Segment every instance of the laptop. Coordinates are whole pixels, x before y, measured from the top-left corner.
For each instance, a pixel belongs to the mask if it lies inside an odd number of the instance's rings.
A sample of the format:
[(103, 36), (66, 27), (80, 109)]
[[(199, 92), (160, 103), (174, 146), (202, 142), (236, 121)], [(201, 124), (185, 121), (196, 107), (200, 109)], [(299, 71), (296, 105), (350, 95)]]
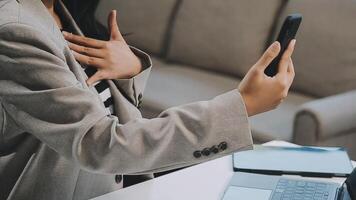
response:
[(300, 147), (301, 146), (289, 147), (279, 147), (255, 145), (253, 150), (240, 152), (233, 154), (233, 166), (235, 171), (256, 173), (274, 175), (299, 175), (309, 177), (348, 177), (353, 170), (352, 164), (347, 152), (344, 148), (332, 147), (310, 147), (306, 146)]
[(303, 178), (286, 177), (273, 175), (266, 175), (241, 172), (236, 172), (233, 177), (224, 195), (223, 200), (356, 200), (355, 196), (356, 194), (356, 168), (342, 185), (335, 183), (324, 181), (313, 181)]

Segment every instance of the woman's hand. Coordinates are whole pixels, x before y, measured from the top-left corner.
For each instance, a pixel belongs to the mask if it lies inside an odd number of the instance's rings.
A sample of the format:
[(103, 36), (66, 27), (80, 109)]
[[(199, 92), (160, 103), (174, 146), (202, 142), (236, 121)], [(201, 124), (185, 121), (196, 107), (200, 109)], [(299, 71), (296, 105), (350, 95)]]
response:
[(289, 45), (287, 49), (283, 55), (279, 64), (279, 68), (278, 72), (276, 76), (272, 77), (265, 75), (264, 71), (273, 60), (279, 53), (281, 48), (279, 42), (274, 42), (266, 51), (260, 59), (249, 71), (242, 81), (239, 86), (239, 90), (244, 100), (249, 117), (251, 116), (274, 109), (287, 97), (289, 89), (293, 81), (295, 74), (293, 63), (291, 57), (294, 50), (295, 45), (296, 41), (292, 40)]
[(63, 32), (64, 37), (69, 43), (69, 48), (72, 50), (75, 57), (81, 63), (97, 68), (97, 72), (87, 80), (87, 84), (91, 85), (98, 81), (105, 79), (120, 79), (133, 77), (141, 72), (142, 66), (141, 62), (131, 50), (120, 33), (116, 18), (116, 11), (114, 10), (109, 14), (108, 21), (108, 25), (110, 33), (110, 41), (103, 41), (75, 35), (65, 32)]

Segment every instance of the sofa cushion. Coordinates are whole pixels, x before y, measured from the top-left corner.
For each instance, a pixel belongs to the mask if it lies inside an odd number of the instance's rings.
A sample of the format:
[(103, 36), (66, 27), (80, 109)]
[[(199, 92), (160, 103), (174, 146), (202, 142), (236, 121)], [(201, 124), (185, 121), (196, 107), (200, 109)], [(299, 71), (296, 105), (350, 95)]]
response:
[(96, 13), (96, 17), (103, 25), (107, 26), (107, 17), (109, 12), (113, 9), (117, 9), (118, 15), (119, 26), (122, 33), (134, 33), (131, 35), (126, 37), (128, 43), (154, 54), (160, 54), (161, 52), (170, 18), (172, 11), (176, 5), (176, 0), (101, 0), (99, 3)]
[(292, 141), (293, 137), (293, 127), (295, 116), (298, 110), (301, 105), (314, 99), (308, 96), (293, 92), (290, 92), (286, 100), (275, 110), (260, 114), (252, 117), (250, 121), (253, 133), (256, 139), (261, 142), (264, 142), (277, 139), (279, 140)]
[[(197, 69), (182, 65), (167, 64), (158, 59), (153, 58), (153, 68), (144, 94), (143, 105), (143, 109), (144, 113), (149, 113), (149, 117), (153, 117), (157, 115), (162, 111), (171, 107), (192, 102), (211, 99), (216, 96), (236, 88), (240, 80), (221, 75), (203, 70)], [(276, 139), (291, 140), (292, 136), (292, 130), (294, 115), (299, 105), (311, 100), (311, 98), (294, 93), (291, 93), (287, 99), (278, 109), (262, 114), (250, 118), (251, 127), (254, 138), (258, 141), (262, 142)]]
[(261, 55), (265, 47), (265, 43), (267, 39), (276, 13), (280, 4), (281, 0), (270, 0), (266, 1), (254, 0), (227, 0), (223, 1), (209, 0), (185, 0), (181, 6), (177, 15), (171, 41), (168, 58), (169, 60), (176, 61), (180, 63), (192, 65), (242, 77)]
[[(285, 16), (290, 13), (298, 12), (303, 15), (303, 21), (298, 34), (297, 39), (298, 40), (294, 56), (296, 75), (293, 87), (298, 90), (319, 97), (323, 97), (347, 91), (356, 88), (356, 1), (352, 0), (294, 0), (290, 0), (284, 15)], [(280, 21), (284, 20), (283, 16)]]
[(159, 59), (153, 58), (153, 67), (145, 90), (143, 104), (155, 109), (160, 112), (170, 107), (202, 100), (208, 100), (220, 94), (237, 88), (238, 84), (238, 80), (229, 77), (221, 76), (211, 73), (181, 65), (167, 64)]

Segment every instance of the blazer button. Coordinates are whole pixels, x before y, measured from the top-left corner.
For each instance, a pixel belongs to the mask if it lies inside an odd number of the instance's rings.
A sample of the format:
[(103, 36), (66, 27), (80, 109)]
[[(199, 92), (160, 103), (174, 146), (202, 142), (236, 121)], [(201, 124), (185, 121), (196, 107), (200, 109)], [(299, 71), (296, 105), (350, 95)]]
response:
[(195, 151), (193, 154), (194, 157), (196, 158), (200, 158), (202, 155), (200, 151)]
[(116, 175), (115, 177), (115, 181), (117, 184), (121, 183), (122, 179), (122, 175)]
[(210, 151), (208, 148), (205, 148), (202, 150), (202, 154), (205, 156), (209, 156), (211, 152)]
[(217, 145), (216, 147), (215, 145), (211, 147), (210, 150), (212, 152), (215, 154), (217, 154), (219, 152), (219, 148), (218, 150)]
[(218, 148), (222, 151), (226, 150), (227, 148), (227, 143), (225, 142), (221, 142), (218, 146)]
[(138, 100), (141, 101), (143, 97), (141, 92), (138, 96)]

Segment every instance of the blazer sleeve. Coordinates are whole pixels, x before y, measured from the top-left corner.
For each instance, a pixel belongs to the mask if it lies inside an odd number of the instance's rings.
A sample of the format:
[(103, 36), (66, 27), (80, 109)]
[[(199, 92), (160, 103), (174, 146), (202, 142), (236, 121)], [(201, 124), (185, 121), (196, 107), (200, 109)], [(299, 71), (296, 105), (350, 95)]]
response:
[(83, 169), (95, 172), (121, 174), (142, 174), (163, 171), (195, 164), (230, 154), (237, 151), (251, 149), (252, 143), (248, 120), (243, 100), (236, 89), (211, 100), (198, 102), (169, 109), (161, 113), (157, 118), (151, 119), (137, 118), (121, 124), (116, 116), (108, 116), (97, 95), (92, 92), (83, 84), (79, 82), (66, 64), (61, 55), (62, 51), (44, 34), (26, 25), (16, 24), (10, 24), (0, 28), (0, 100), (9, 123), (13, 121), (13, 124), (4, 124), (3, 130), (5, 135), (13, 133), (7, 128), (16, 125), (19, 129), (36, 137), (59, 154), (76, 163)]
[(142, 99), (142, 96), (150, 73), (152, 65), (152, 62), (149, 55), (142, 51), (134, 47), (130, 46), (131, 51), (139, 58), (142, 64), (142, 70), (140, 73), (133, 77), (129, 79), (118, 79), (112, 80), (116, 86), (131, 103), (137, 107), (139, 107), (141, 103)]

